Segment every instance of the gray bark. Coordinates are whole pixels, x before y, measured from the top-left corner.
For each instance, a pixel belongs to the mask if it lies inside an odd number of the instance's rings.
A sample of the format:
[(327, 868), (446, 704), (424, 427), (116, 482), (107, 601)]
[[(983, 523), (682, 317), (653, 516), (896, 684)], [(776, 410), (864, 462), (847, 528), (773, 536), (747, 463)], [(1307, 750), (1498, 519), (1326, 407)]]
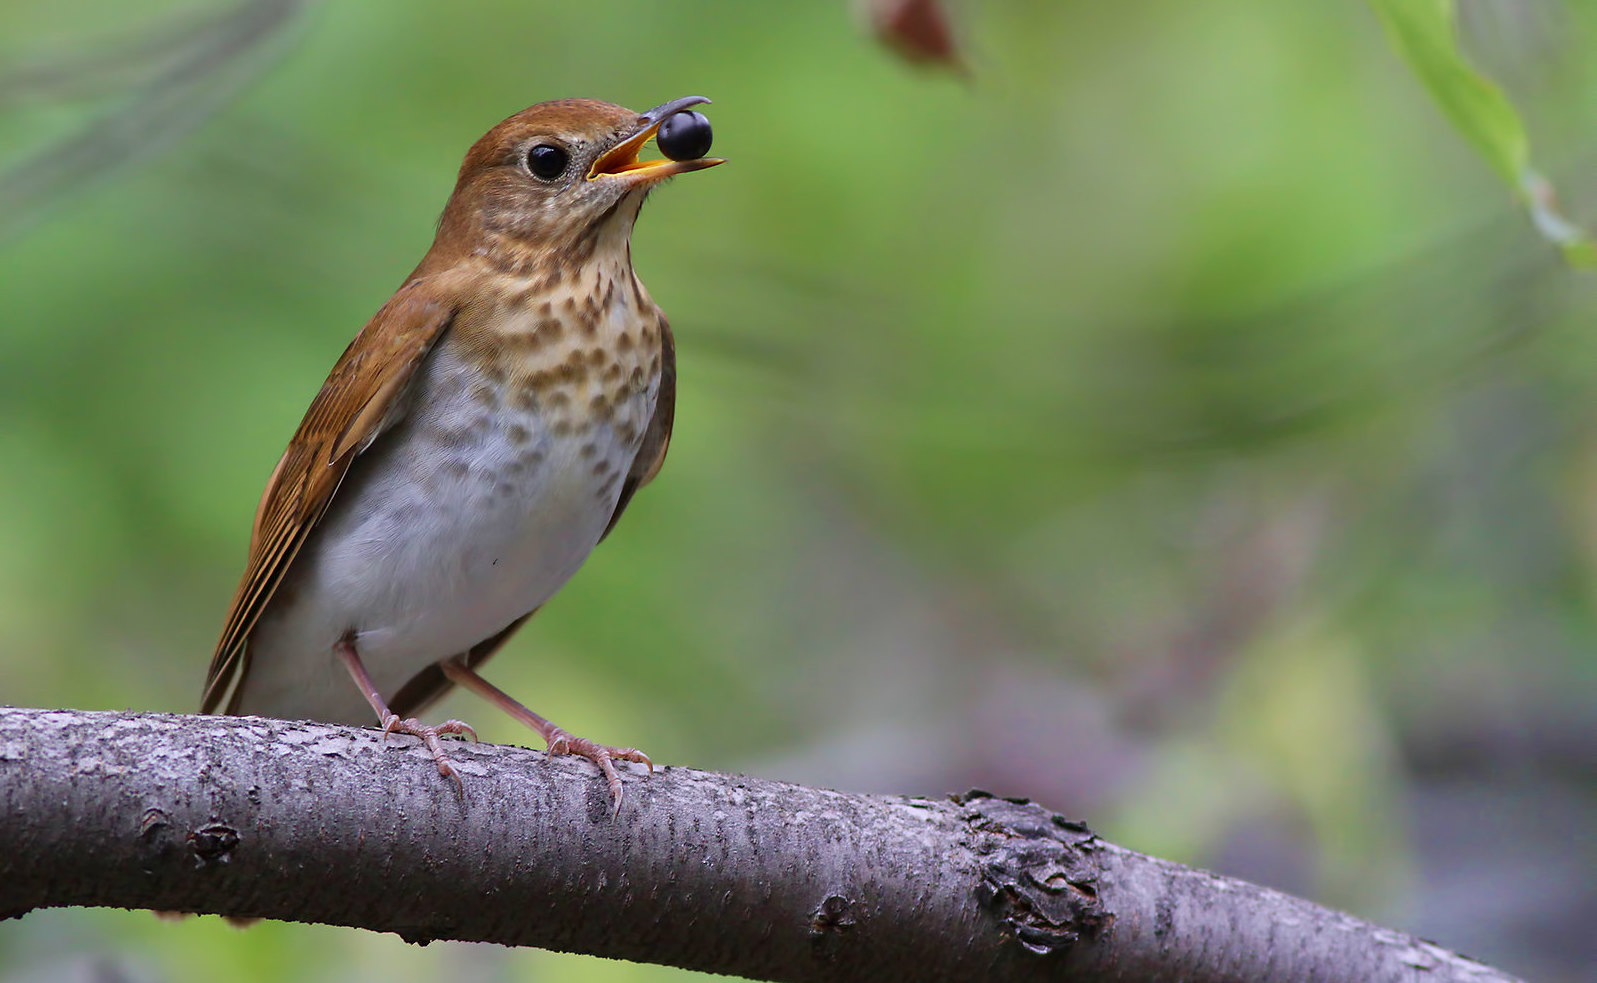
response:
[(1504, 981), (1511, 977), (1425, 942), (1277, 892), (1134, 853), (1038, 806), (974, 793), (950, 801), (856, 795), (673, 767), (625, 771), (626, 799), (617, 817), (595, 769), (586, 762), (514, 747), (451, 744), (451, 755), (465, 782), (462, 797), (409, 736), (382, 743), (376, 731), (269, 719), (0, 709), (0, 916), (20, 917), (33, 908), (70, 905), (150, 908), (336, 924), (396, 933), (415, 943), (448, 938), (536, 946), (764, 979), (799, 981), (980, 980)]

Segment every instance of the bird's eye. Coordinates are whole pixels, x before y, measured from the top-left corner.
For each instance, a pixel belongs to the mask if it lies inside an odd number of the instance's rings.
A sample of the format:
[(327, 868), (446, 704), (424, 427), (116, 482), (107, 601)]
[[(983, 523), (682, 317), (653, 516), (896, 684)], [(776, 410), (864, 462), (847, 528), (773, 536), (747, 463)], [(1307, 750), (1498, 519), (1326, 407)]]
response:
[(532, 148), (527, 155), (527, 165), (532, 174), (543, 180), (554, 180), (564, 173), (569, 163), (569, 153), (562, 148), (546, 144), (541, 144)]

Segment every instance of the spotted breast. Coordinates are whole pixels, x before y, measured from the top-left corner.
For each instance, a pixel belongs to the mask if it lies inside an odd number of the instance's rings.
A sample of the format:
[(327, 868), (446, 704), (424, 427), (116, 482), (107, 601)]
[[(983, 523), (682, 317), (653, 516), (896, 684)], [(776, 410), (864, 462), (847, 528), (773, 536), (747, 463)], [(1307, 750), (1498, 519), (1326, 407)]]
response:
[[(590, 262), (552, 290), (548, 277), (490, 292), (479, 290), (421, 364), (404, 417), (384, 433), (352, 466), (331, 508), (254, 631), (251, 679), (236, 712), (280, 715), (286, 710), (320, 720), (365, 723), (371, 711), (333, 654), (335, 643), (349, 636), (362, 652), (382, 693), (393, 693), (424, 668), (487, 639), (545, 602), (573, 575), (606, 531), (660, 393), (665, 322), (620, 250), (616, 264)], [(314, 680), (306, 679), (305, 653), (317, 653)]]

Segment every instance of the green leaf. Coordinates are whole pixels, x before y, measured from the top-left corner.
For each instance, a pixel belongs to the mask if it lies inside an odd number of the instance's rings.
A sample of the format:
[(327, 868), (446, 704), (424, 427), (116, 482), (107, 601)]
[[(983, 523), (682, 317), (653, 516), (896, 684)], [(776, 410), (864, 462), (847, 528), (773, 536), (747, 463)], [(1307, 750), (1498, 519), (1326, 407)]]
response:
[(1597, 268), (1597, 247), (1584, 229), (1560, 214), (1550, 183), (1531, 167), (1528, 137), (1520, 117), (1500, 88), (1473, 68), (1459, 48), (1453, 0), (1368, 0), (1394, 45), (1425, 85), (1456, 128), (1470, 141), (1525, 204), (1538, 231), (1563, 250), (1568, 263), (1579, 268)]

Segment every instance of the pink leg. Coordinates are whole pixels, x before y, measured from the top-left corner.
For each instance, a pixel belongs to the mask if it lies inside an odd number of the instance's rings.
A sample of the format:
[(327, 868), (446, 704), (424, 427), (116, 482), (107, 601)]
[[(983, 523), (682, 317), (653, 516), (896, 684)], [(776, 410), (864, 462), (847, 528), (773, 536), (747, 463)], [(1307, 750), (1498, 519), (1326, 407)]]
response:
[(474, 692), (498, 706), (510, 715), (538, 732), (546, 742), (550, 754), (575, 754), (594, 762), (603, 772), (613, 799), (613, 812), (618, 814), (623, 796), (622, 784), (612, 762), (622, 760), (645, 764), (652, 773), (652, 762), (646, 754), (634, 748), (616, 748), (597, 744), (587, 739), (576, 737), (527, 708), (479, 675), (458, 657), (440, 663), (440, 667), (448, 679)]
[(335, 650), (358, 687), (378, 717), (385, 739), (392, 732), (408, 733), (421, 739), (432, 755), (441, 775), (454, 779), (463, 794), (463, 783), (458, 773), (450, 764), (441, 743), (440, 735), (448, 734), (469, 736), (474, 742), (478, 737), (470, 726), (459, 720), (449, 720), (435, 727), (426, 725), (416, 718), (401, 718), (392, 713), (364, 667), (352, 640), (346, 638), (337, 643)]

